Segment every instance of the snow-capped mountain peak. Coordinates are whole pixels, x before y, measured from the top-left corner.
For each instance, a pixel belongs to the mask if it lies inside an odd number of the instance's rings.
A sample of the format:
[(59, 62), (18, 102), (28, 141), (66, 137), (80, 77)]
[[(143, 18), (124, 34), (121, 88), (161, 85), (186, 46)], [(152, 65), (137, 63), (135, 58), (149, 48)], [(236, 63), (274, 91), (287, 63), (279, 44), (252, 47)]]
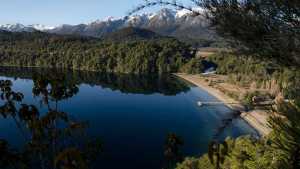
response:
[[(106, 24), (106, 25), (110, 23), (117, 22), (122, 22), (126, 25), (137, 26), (144, 25), (150, 21), (154, 21), (155, 23), (162, 22), (173, 22), (177, 19), (183, 18), (185, 16), (189, 15), (191, 12), (185, 9), (180, 10), (176, 11), (169, 9), (165, 8), (153, 13), (145, 13), (131, 16), (126, 19), (124, 18), (120, 18), (108, 17), (102, 20), (97, 20), (93, 22), (85, 24), (81, 24), (80, 23), (81, 27), (84, 25), (88, 27), (89, 25)], [(26, 32), (41, 31), (48, 32), (54, 30), (58, 30), (62, 28), (71, 27), (73, 26), (71, 25), (64, 25), (53, 27), (55, 26), (47, 26), (40, 24), (25, 25), (18, 23), (14, 24), (10, 24), (0, 25), (0, 30), (4, 30), (8, 31), (17, 32), (28, 31)], [(198, 11), (202, 9), (197, 9)], [(73, 25), (76, 26), (78, 25)]]
[(2, 30), (14, 32), (24, 32), (22, 31), (28, 32), (32, 32), (37, 30), (41, 31), (45, 31), (50, 30), (55, 28), (56, 27), (45, 26), (40, 24), (26, 25), (26, 26), (22, 24), (18, 23), (14, 24), (8, 24), (0, 25), (0, 30)]
[(165, 8), (157, 12), (156, 16), (158, 16), (158, 18), (162, 20), (163, 19), (171, 19), (175, 17), (176, 16), (176, 12), (175, 11), (170, 9)]
[(107, 21), (116, 21), (121, 19), (123, 18), (113, 17), (114, 16), (111, 16), (107, 17), (103, 20), (104, 22)]
[(180, 18), (187, 15), (191, 13), (192, 12), (186, 9), (182, 9), (182, 10), (177, 11), (176, 16), (176, 18)]
[(8, 24), (0, 25), (0, 28), (3, 29), (21, 29), (25, 27), (24, 25), (18, 23), (16, 24)]
[[(103, 37), (108, 34), (115, 31), (129, 26), (134, 27), (146, 29), (153, 31), (162, 35), (171, 36), (179, 36), (191, 37), (200, 36), (203, 38), (209, 37), (214, 34), (214, 33), (208, 29), (208, 21), (203, 17), (195, 16), (191, 15), (191, 11), (185, 9), (176, 11), (169, 9), (162, 9), (158, 11), (151, 13), (143, 13), (125, 17), (119, 18), (107, 17), (106, 19), (98, 20), (89, 23), (76, 25), (66, 25), (66, 24), (55, 27), (45, 26), (40, 24), (36, 24), (30, 25), (25, 26), (21, 24), (12, 24), (0, 25), (0, 29), (8, 31), (17, 32), (21, 32), (25, 31), (28, 32), (41, 31), (50, 33), (63, 34), (73, 34), (85, 36), (99, 37)], [(196, 9), (196, 8), (192, 10), (203, 11), (203, 9)]]
[(39, 24), (34, 24), (32, 25), (28, 25), (28, 27), (31, 27), (37, 30), (42, 31), (50, 30), (56, 28), (53, 26), (47, 26)]

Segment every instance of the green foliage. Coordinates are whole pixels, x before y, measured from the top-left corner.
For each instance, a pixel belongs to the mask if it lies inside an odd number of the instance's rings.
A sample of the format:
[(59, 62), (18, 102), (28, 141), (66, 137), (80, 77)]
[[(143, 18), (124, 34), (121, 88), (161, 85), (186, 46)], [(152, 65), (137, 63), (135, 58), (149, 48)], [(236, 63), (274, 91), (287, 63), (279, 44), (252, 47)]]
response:
[(135, 27), (127, 27), (111, 33), (107, 35), (102, 39), (105, 39), (106, 41), (119, 42), (127, 42), (139, 40), (153, 40), (157, 39), (158, 40), (162, 38), (163, 37), (159, 35), (152, 31)]
[(246, 0), (242, 1), (232, 0), (205, 0), (201, 5), (210, 13), (207, 15), (212, 24), (216, 29), (218, 34), (226, 38), (233, 39), (235, 46), (235, 48), (239, 47), (243, 50), (264, 58), (271, 58), (281, 62), (280, 64), (299, 66), (300, 64), (299, 56), (300, 52), (300, 33), (299, 29), (300, 21), (299, 19), (300, 15), (300, 2), (296, 0), (289, 0), (285, 1), (281, 0), (273, 1), (275, 0), (265, 0), (261, 1), (257, 0)]
[(187, 63), (181, 67), (180, 72), (191, 74), (198, 74), (203, 72), (204, 71), (204, 67), (203, 63), (201, 59), (194, 58), (192, 59)]
[(266, 61), (252, 57), (234, 54), (226, 52), (222, 52), (216, 54), (209, 57), (208, 60), (213, 62), (217, 64), (218, 65), (217, 69), (217, 73), (219, 74), (230, 75), (234, 74), (238, 76), (234, 79), (237, 81), (243, 81), (248, 83), (252, 81), (262, 81), (266, 79), (270, 79), (272, 74), (277, 70), (279, 69), (279, 66), (274, 61), (270, 60), (269, 61), (265, 60)]
[(178, 163), (176, 169), (215, 169), (215, 167), (210, 161), (208, 157), (208, 155), (203, 155), (203, 156), (199, 158), (189, 157), (185, 159), (182, 163)]
[(270, 121), (270, 124), (273, 129), (274, 135), (273, 139), (273, 143), (274, 149), (278, 149), (282, 150), (283, 164), (284, 165), (286, 169), (296, 169), (300, 168), (300, 107), (299, 107), (292, 102), (286, 103), (282, 101), (280, 101), (277, 106), (277, 107), (274, 111), (279, 114), (273, 115)]
[(163, 73), (178, 72), (179, 69), (193, 57), (189, 46), (174, 39), (170, 38), (161, 38), (153, 40), (134, 40), (123, 42), (108, 42), (95, 39), (79, 37), (52, 35), (38, 32), (30, 33), (10, 33), (2, 31), (0, 34), (0, 52), (1, 66), (34, 67), (54, 67), (76, 69), (103, 72), (130, 73), (142, 74), (157, 73)]
[[(261, 169), (280, 168), (280, 156), (281, 152), (272, 148), (272, 147), (269, 143), (268, 139), (264, 139), (258, 140), (248, 136), (244, 136), (236, 139), (226, 138), (226, 143), (228, 147), (228, 155), (226, 155), (224, 159), (224, 163), (220, 163), (219, 168), (226, 169)], [(178, 164), (177, 169), (204, 169), (202, 168), (211, 169), (215, 169), (216, 165), (210, 162), (209, 155), (205, 155), (199, 158), (188, 158), (180, 164)]]
[(256, 103), (253, 102), (253, 98), (256, 96), (260, 96), (261, 95), (260, 92), (256, 91), (252, 92), (248, 92), (244, 95), (243, 104), (247, 106), (248, 109), (252, 109), (254, 108), (254, 104)]
[(215, 169), (220, 169), (220, 165), (224, 163), (225, 161), (225, 159), (228, 154), (228, 144), (226, 142), (220, 143), (214, 141), (209, 144), (208, 156), (209, 160), (215, 167)]
[(222, 52), (209, 57), (208, 60), (217, 64), (217, 73), (219, 74), (228, 75), (229, 79), (227, 80), (231, 83), (236, 84), (243, 86), (248, 87), (254, 82), (257, 88), (266, 88), (271, 89), (277, 87), (282, 91), (283, 91), (286, 96), (290, 98), (296, 98), (295, 92), (299, 91), (300, 81), (300, 69), (296, 67), (285, 67), (278, 64), (273, 60), (266, 60), (258, 59), (254, 57), (247, 57), (242, 55), (238, 56), (235, 54), (226, 53)]

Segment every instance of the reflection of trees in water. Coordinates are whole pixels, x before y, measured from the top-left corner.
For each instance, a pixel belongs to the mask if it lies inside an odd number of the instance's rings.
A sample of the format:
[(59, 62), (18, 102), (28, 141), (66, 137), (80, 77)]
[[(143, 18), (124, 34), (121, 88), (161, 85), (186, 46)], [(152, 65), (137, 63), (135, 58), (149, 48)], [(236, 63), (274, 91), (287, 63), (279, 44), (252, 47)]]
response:
[[(167, 76), (163, 77), (151, 76), (103, 74), (92, 72), (87, 72), (37, 69), (22, 69), (2, 68), (0, 72), (7, 76), (24, 78), (33, 80), (32, 94), (47, 110), (44, 112), (34, 105), (26, 104), (23, 101), (24, 97), (22, 93), (12, 91), (12, 81), (0, 81), (1, 97), (0, 118), (9, 119), (13, 119), (22, 136), (25, 141), (23, 146), (20, 150), (13, 149), (9, 143), (5, 139), (0, 139), (0, 168), (7, 169), (13, 168), (22, 169), (53, 169), (68, 168), (73, 169), (89, 168), (100, 151), (101, 145), (97, 139), (92, 139), (88, 137), (85, 131), (89, 123), (72, 120), (68, 113), (59, 111), (58, 106), (59, 102), (71, 98), (79, 92), (78, 84), (85, 83), (95, 85), (100, 85), (105, 88), (109, 88), (112, 90), (118, 90), (124, 93), (140, 93), (144, 94), (161, 93), (165, 95), (174, 95), (179, 93), (188, 91), (189, 87), (185, 83), (180, 81), (173, 77)], [(182, 155), (179, 149), (183, 143), (180, 138), (175, 135), (170, 134), (166, 139), (164, 152), (165, 158), (165, 166), (169, 168), (174, 166), (177, 162), (182, 160)]]
[(78, 92), (78, 87), (73, 83), (68, 81), (65, 76), (52, 74), (44, 75), (40, 74), (34, 76), (33, 81), (34, 79), (33, 93), (35, 97), (40, 98), (42, 103), (48, 107), (47, 112), (40, 112), (36, 106), (22, 103), (24, 97), (22, 93), (12, 91), (12, 81), (0, 81), (1, 96), (0, 117), (5, 119), (12, 118), (20, 131), (25, 141), (23, 149), (17, 150), (12, 149), (6, 140), (0, 138), (0, 169), (6, 169), (14, 168), (19, 169), (58, 169), (62, 168), (75, 169), (86, 169), (94, 158), (95, 159), (100, 150), (101, 144), (96, 140), (89, 138), (85, 132), (88, 123), (75, 121), (70, 119), (68, 113), (59, 111), (57, 106), (58, 102), (73, 96)]
[(189, 90), (189, 87), (185, 84), (174, 77), (170, 76), (157, 76), (143, 75), (113, 74), (92, 74), (88, 73), (88, 75), (84, 75), (84, 71), (82, 76), (79, 75), (78, 77), (88, 77), (86, 76), (91, 75), (91, 79), (97, 79), (101, 86), (105, 88), (109, 88), (112, 90), (118, 90), (124, 93), (150, 94), (156, 93), (160, 93), (166, 95), (175, 95), (181, 92), (185, 92)]
[(36, 69), (28, 68), (0, 68), (0, 75), (7, 76), (25, 78), (32, 79), (33, 75), (37, 73), (41, 75), (46, 76), (50, 75), (55, 76), (55, 74), (63, 74), (66, 76), (67, 80), (72, 82), (75, 84), (80, 84), (85, 83), (91, 85), (100, 85), (105, 88), (108, 88), (112, 90), (118, 90), (124, 93), (147, 94), (159, 93), (166, 95), (174, 95), (178, 94), (182, 92), (186, 92), (189, 90), (189, 86), (187, 84), (172, 76), (166, 75), (159, 76), (155, 75), (145, 75), (123, 74), (103, 74), (94, 72), (63, 70)]

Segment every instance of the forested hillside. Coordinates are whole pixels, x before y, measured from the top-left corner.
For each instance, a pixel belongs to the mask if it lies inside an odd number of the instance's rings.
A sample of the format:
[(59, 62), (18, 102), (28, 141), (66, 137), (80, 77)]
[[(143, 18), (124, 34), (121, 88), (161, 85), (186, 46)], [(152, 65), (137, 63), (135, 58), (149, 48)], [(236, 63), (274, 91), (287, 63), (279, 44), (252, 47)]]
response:
[[(137, 38), (138, 40), (123, 41), (121, 42), (103, 40), (92, 38), (69, 36), (54, 35), (40, 32), (26, 33), (15, 33), (0, 31), (0, 52), (1, 66), (34, 67), (55, 67), (106, 72), (133, 73), (160, 73), (177, 72), (194, 57), (189, 46), (172, 38), (163, 38), (149, 39)], [(125, 39), (128, 37), (115, 33), (120, 37)], [(138, 37), (139, 36), (130, 34), (130, 36)], [(196, 71), (201, 70), (195, 67)], [(142, 31), (144, 35), (146, 31)]]

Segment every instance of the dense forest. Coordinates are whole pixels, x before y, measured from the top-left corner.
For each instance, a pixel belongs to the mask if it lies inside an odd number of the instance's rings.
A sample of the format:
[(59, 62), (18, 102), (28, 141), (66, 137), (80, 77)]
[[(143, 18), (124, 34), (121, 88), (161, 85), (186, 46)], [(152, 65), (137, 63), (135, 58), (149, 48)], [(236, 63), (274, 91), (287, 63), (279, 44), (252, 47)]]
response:
[[(246, 57), (243, 55), (238, 55), (234, 53), (221, 52), (207, 58), (207, 60), (216, 64), (217, 65), (216, 73), (219, 74), (228, 76), (228, 82), (247, 88), (256, 88), (261, 89), (268, 90), (274, 99), (278, 93), (282, 92), (286, 98), (293, 99), (300, 107), (300, 100), (299, 96), (300, 90), (300, 69), (296, 67), (287, 66), (283, 66), (273, 59), (259, 59), (255, 57)], [(255, 93), (259, 94), (263, 95), (263, 93)]]
[[(39, 32), (27, 33), (15, 33), (0, 31), (0, 52), (1, 66), (34, 67), (53, 67), (66, 68), (104, 72), (131, 73), (141, 74), (178, 72), (183, 66), (191, 60), (194, 56), (190, 46), (171, 38), (163, 38), (148, 39), (136, 38), (132, 40), (117, 42), (110, 39), (127, 38), (126, 34), (122, 35), (123, 32), (115, 33), (115, 37), (109, 36), (109, 40), (104, 40), (82, 37), (67, 36), (53, 35)], [(152, 36), (152, 32), (142, 31), (138, 31), (148, 36)]]

